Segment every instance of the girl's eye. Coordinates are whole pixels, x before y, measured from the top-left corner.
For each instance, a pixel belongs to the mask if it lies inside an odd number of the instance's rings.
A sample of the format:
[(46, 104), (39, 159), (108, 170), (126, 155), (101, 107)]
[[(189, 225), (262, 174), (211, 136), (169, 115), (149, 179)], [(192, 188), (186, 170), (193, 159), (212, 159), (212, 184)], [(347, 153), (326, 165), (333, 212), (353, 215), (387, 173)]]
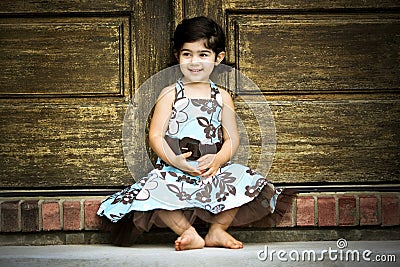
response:
[(204, 53), (200, 54), (201, 57), (208, 57), (208, 54)]
[(190, 55), (190, 53), (186, 52), (182, 53), (182, 56), (187, 57), (191, 56)]

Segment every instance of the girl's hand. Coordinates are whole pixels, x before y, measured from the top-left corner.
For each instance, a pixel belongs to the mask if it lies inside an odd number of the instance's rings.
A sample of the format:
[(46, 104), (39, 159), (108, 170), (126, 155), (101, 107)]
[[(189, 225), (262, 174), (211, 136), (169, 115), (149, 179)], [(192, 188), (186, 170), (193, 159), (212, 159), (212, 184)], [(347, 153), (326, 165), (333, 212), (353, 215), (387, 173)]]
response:
[(222, 164), (218, 159), (218, 157), (214, 154), (208, 154), (201, 157), (196, 161), (200, 163), (198, 164), (197, 169), (202, 173), (201, 176), (203, 178), (209, 178), (215, 176), (217, 172)]
[(192, 176), (197, 176), (201, 175), (201, 171), (192, 166), (188, 164), (186, 160), (192, 153), (191, 151), (178, 155), (176, 155), (176, 157), (173, 161), (173, 166), (188, 174)]

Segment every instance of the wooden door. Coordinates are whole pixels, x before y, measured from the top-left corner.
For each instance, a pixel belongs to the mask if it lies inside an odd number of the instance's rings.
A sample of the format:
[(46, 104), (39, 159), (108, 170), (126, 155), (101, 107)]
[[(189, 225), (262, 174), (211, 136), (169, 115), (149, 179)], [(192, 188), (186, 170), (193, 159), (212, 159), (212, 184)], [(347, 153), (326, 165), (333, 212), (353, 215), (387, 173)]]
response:
[[(283, 1), (231, 0), (89, 1), (35, 1), (12, 0), (0, 2), (0, 185), (2, 189), (106, 188), (119, 187), (132, 183), (132, 177), (124, 161), (121, 139), (123, 119), (129, 100), (135, 92), (150, 76), (167, 67), (171, 60), (171, 37), (173, 29), (182, 18), (204, 15), (214, 18), (226, 29), (228, 42), (227, 63), (234, 66), (258, 84), (274, 115), (278, 141), (274, 161), (268, 178), (274, 182), (301, 185), (347, 184), (356, 185), (394, 184), (399, 182), (399, 120), (399, 79), (400, 47), (399, 4), (395, 1)], [(139, 173), (143, 172), (142, 164), (147, 156), (146, 148), (137, 146), (135, 165)], [(241, 102), (237, 101), (238, 113), (246, 124), (251, 126), (252, 120), (246, 116)], [(258, 117), (263, 118), (264, 104), (254, 101)], [(251, 150), (257, 152), (259, 139), (250, 139)], [(138, 106), (148, 104), (145, 98), (138, 100)], [(241, 90), (239, 94), (250, 96), (252, 93)], [(145, 97), (156, 97), (150, 90)]]
[[(242, 0), (198, 1), (183, 0), (174, 2), (175, 18), (181, 18), (203, 15), (212, 17), (225, 26), (228, 42), (227, 63), (234, 66), (254, 81), (260, 88), (274, 114), (278, 141), (274, 161), (268, 177), (272, 182), (299, 185), (349, 184), (356, 186), (399, 183), (400, 177), (400, 135), (399, 131), (400, 119), (400, 22), (399, 3), (395, 1), (276, 1)], [(257, 147), (260, 141), (255, 138), (249, 145)], [(247, 95), (252, 93), (241, 90), (238, 94)], [(257, 116), (263, 118), (262, 105)], [(246, 122), (246, 114), (241, 116)], [(251, 120), (247, 118), (247, 123), (251, 125)]]
[(129, 1), (125, 0), (107, 1), (60, 1), (56, 0), (40, 1), (0, 1), (0, 171), (1, 189), (34, 189), (119, 187), (132, 183), (133, 179), (125, 164), (121, 141), (121, 135), (124, 116), (129, 100), (137, 87), (151, 75), (166, 67), (170, 60), (171, 1)]

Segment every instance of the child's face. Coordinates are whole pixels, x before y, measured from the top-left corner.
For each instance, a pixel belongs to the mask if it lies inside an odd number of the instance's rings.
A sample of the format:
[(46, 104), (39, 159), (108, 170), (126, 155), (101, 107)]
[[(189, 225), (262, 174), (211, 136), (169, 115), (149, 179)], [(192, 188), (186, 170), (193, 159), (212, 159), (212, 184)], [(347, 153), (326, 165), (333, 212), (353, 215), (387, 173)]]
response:
[(214, 51), (210, 49), (205, 47), (204, 40), (199, 40), (194, 42), (188, 43), (184, 43), (178, 55), (178, 59), (180, 66), (182, 72), (186, 79), (192, 82), (208, 82), (210, 76), (213, 70), (215, 65), (219, 64), (223, 59), (225, 55), (224, 51), (220, 53), (216, 56)]

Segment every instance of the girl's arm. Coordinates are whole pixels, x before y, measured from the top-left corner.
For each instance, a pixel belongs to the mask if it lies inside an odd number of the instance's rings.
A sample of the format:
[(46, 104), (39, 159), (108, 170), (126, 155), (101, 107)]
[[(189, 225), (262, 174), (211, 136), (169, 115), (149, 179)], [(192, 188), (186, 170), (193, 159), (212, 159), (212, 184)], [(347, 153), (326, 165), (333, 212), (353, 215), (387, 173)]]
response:
[(191, 152), (183, 153), (185, 154), (176, 155), (169, 146), (164, 137), (167, 129), (169, 120), (171, 115), (173, 102), (175, 98), (175, 92), (173, 87), (167, 87), (162, 90), (155, 106), (155, 107), (149, 130), (149, 142), (151, 147), (156, 154), (164, 161), (168, 164), (177, 168), (191, 175), (196, 176), (200, 175), (200, 171), (195, 168), (191, 166), (187, 163), (186, 158), (190, 156)]
[[(231, 159), (236, 152), (239, 146), (239, 137), (237, 125), (236, 120), (236, 115), (233, 101), (230, 95), (224, 90), (220, 90), (223, 99), (222, 116), (223, 138), (224, 142), (220, 151), (216, 154), (209, 154), (202, 157), (198, 160), (199, 164), (197, 168), (204, 173), (201, 176), (205, 178), (214, 176), (217, 172), (220, 166), (224, 164)], [(207, 168), (208, 170), (204, 172)]]

